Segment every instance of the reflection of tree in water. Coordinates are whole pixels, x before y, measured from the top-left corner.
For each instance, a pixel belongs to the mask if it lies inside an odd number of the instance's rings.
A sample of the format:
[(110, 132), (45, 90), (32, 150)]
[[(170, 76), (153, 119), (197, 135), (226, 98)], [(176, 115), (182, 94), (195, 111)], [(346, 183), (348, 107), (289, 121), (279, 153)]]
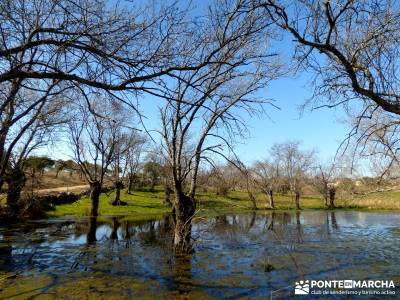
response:
[(13, 234), (13, 230), (4, 230), (2, 233), (1, 237), (0, 250), (0, 269), (3, 270), (7, 270), (12, 263), (12, 251), (13, 247), (12, 246)]
[(296, 231), (297, 243), (302, 243), (303, 241), (302, 234), (302, 230), (300, 218), (300, 211), (297, 210), (296, 213)]
[[(302, 236), (301, 212), (296, 210), (295, 217), (295, 230), (290, 230), (294, 227), (291, 226), (292, 222), (292, 215), (286, 212), (278, 213), (273, 211), (265, 215), (266, 220), (265, 221), (264, 227), (271, 235), (277, 243), (275, 244), (282, 249), (282, 253), (286, 253), (292, 262), (299, 275), (302, 276), (304, 275), (304, 271), (301, 267), (297, 260), (296, 255), (296, 244), (303, 243)], [(267, 253), (265, 260), (271, 263), (270, 268), (273, 269), (274, 267), (274, 261), (270, 260)]]
[(173, 271), (173, 285), (172, 290), (178, 292), (180, 296), (187, 296), (191, 291), (193, 286), (192, 279), (192, 275), (191, 262), (192, 254), (176, 254), (174, 258)]
[(204, 231), (218, 234), (224, 236), (232, 242), (237, 241), (240, 237), (240, 235), (247, 234), (254, 226), (257, 218), (256, 212), (252, 212), (251, 215), (243, 215), (239, 216), (235, 215), (221, 215), (207, 221), (208, 226), (203, 230), (201, 232), (197, 232), (197, 235), (202, 235)]
[(326, 213), (326, 231), (329, 236), (331, 234), (331, 230), (333, 230), (335, 231), (339, 229), (338, 222), (337, 224), (336, 216), (334, 211), (329, 212), (331, 213), (327, 212)]
[(95, 244), (97, 240), (96, 238), (97, 224), (97, 217), (90, 217), (89, 221), (87, 234), (86, 237), (86, 243), (89, 245)]
[[(37, 266), (38, 267), (47, 267), (47, 264), (40, 260), (41, 254), (42, 243), (45, 243), (57, 236), (57, 240), (61, 240), (67, 238), (62, 236), (60, 238), (58, 235), (61, 231), (63, 227), (69, 224), (69, 222), (65, 222), (61, 223), (56, 223), (52, 224), (38, 223), (33, 224), (29, 223), (14, 225), (8, 227), (4, 227), (0, 234), (0, 270), (6, 270), (12, 272), (20, 273), (27, 269)], [(49, 251), (46, 247), (45, 252)]]
[(338, 222), (337, 224), (336, 216), (334, 211), (332, 211), (331, 214), (331, 218), (332, 228), (335, 230), (339, 229)]
[(118, 239), (118, 228), (120, 227), (120, 223), (119, 223), (117, 218), (115, 217), (113, 218), (112, 219), (112, 231), (110, 235), (110, 239), (113, 240), (117, 241)]

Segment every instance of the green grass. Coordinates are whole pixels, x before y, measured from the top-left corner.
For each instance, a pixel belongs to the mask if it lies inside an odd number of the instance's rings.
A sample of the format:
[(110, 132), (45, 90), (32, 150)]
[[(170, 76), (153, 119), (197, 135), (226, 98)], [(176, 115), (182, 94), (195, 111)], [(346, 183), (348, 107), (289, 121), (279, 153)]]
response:
[[(112, 201), (114, 194), (101, 194), (99, 206), (99, 216), (125, 216), (130, 219), (151, 219), (171, 211), (170, 207), (166, 207), (162, 204), (163, 194), (162, 189), (156, 189), (154, 193), (147, 190), (136, 191), (130, 195), (123, 190), (121, 194), (121, 200), (127, 202), (127, 206), (113, 206), (109, 203)], [(197, 198), (197, 203), (198, 215), (211, 215), (216, 213), (229, 212), (243, 212), (252, 210), (252, 204), (248, 198), (247, 193), (240, 191), (232, 191), (226, 196), (216, 195), (213, 193), (198, 193)], [(336, 203), (338, 209), (381, 210), (400, 210), (400, 191), (396, 192), (390, 192), (374, 193), (361, 197), (359, 196), (350, 198), (342, 199), (338, 196)], [(88, 215), (90, 205), (90, 201), (87, 196), (74, 203), (55, 206), (53, 210), (47, 212), (48, 217), (75, 216), (83, 216)], [(301, 199), (301, 207), (304, 209), (325, 209), (322, 198), (318, 196), (303, 196)], [(294, 199), (289, 195), (275, 195), (275, 200), (276, 208), (281, 210), (295, 209)], [(268, 209), (267, 199), (264, 194), (259, 193), (255, 195), (257, 200), (257, 205), (259, 209)]]
[[(104, 194), (106, 193), (101, 194), (99, 204), (99, 215), (103, 216), (134, 215), (159, 215), (170, 211), (170, 208), (166, 207), (162, 204), (163, 193), (160, 191), (151, 192), (147, 191), (136, 191), (131, 195), (126, 193), (126, 191), (121, 191), (121, 200), (127, 202), (127, 206), (112, 206), (110, 203), (114, 197), (114, 193)], [(90, 208), (90, 200), (88, 197), (84, 197), (79, 200), (71, 204), (56, 205), (53, 210), (48, 211), (47, 214), (49, 217), (72, 216), (87, 216)]]

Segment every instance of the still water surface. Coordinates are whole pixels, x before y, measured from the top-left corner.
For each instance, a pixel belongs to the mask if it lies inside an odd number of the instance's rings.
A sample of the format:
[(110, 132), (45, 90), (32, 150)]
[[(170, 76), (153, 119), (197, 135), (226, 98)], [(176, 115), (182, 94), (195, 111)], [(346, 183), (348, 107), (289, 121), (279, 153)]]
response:
[[(293, 295), (295, 281), (306, 279), (395, 280), (397, 297), (400, 280), (400, 213), (341, 211), (335, 212), (318, 211), (270, 212), (254, 214), (229, 214), (216, 217), (196, 219), (192, 230), (194, 252), (186, 256), (176, 256), (172, 249), (173, 222), (169, 215), (152, 221), (139, 222), (129, 221), (125, 218), (67, 220), (58, 219), (41, 221), (0, 229), (0, 298), (23, 299), (115, 299), (160, 298), (227, 299), (248, 298), (271, 299), (271, 292), (274, 299), (286, 299)], [(333, 299), (343, 299), (338, 296), (329, 296)]]

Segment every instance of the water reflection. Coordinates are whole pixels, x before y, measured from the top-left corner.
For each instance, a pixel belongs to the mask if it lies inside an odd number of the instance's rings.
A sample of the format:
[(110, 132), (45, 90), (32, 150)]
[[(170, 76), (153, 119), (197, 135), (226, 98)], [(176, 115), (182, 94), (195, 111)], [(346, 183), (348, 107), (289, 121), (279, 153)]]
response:
[[(0, 299), (12, 296), (16, 288), (24, 290), (21, 278), (38, 278), (50, 276), (52, 284), (45, 283), (46, 291), (62, 296), (64, 287), (70, 283), (76, 286), (82, 285), (79, 296), (84, 298), (88, 294), (102, 298), (113, 291), (113, 286), (118, 286), (122, 298), (153, 297), (199, 297), (231, 298), (244, 297), (269, 297), (271, 292), (278, 290), (273, 297), (289, 297), (293, 290), (284, 288), (301, 278), (317, 278), (392, 279), (398, 276), (400, 237), (398, 233), (399, 214), (378, 213), (310, 211), (286, 212), (271, 211), (266, 213), (234, 214), (221, 215), (213, 218), (199, 218), (194, 220), (192, 232), (194, 253), (187, 255), (177, 255), (173, 249), (173, 219), (168, 215), (149, 221), (134, 221), (122, 217), (106, 219), (89, 218), (76, 222), (58, 220), (24, 224), (18, 227), (0, 229), (0, 257), (1, 269), (20, 276), (5, 280), (0, 287)], [(39, 288), (35, 295), (45, 292)], [(89, 286), (97, 286), (91, 290)]]
[(97, 241), (96, 237), (97, 225), (97, 217), (92, 217), (89, 219), (89, 223), (87, 235), (86, 241), (87, 239), (87, 244), (89, 245), (93, 244)]

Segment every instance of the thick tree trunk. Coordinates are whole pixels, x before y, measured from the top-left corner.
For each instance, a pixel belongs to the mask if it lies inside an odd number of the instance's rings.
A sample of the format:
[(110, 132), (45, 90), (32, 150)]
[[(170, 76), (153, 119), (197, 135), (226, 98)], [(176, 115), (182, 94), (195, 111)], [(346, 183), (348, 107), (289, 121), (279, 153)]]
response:
[(172, 206), (172, 204), (170, 200), (170, 196), (172, 192), (171, 188), (166, 184), (164, 184), (164, 194), (163, 205), (166, 206)]
[(295, 194), (295, 201), (296, 209), (298, 210), (302, 209), (300, 207), (300, 192), (296, 191)]
[(275, 209), (274, 199), (273, 194), (273, 190), (271, 189), (269, 189), (268, 193), (269, 197), (270, 207), (271, 209)]
[(195, 212), (196, 204), (194, 199), (187, 196), (179, 189), (175, 189), (174, 220), (175, 218), (174, 241), (174, 248), (177, 253), (184, 253), (191, 252), (191, 236), (192, 218)]
[(90, 183), (90, 193), (91, 205), (90, 216), (95, 217), (99, 216), (98, 215), (99, 198), (101, 190), (101, 186), (100, 182), (96, 181)]
[(8, 184), (7, 193), (7, 198), (6, 200), (10, 215), (13, 217), (19, 215), (21, 207), (20, 203), (21, 193), (26, 181), (25, 173), (18, 168), (13, 170), (11, 174), (7, 178), (7, 186)]
[(128, 186), (127, 193), (130, 194), (131, 194), (131, 193), (133, 189), (133, 182), (134, 184), (133, 175), (131, 174), (129, 174), (128, 179)]
[(335, 195), (336, 191), (334, 187), (331, 187), (329, 190), (329, 208), (331, 209), (335, 208), (334, 202), (335, 200)]
[(121, 190), (123, 187), (123, 183), (121, 181), (117, 181), (116, 183), (115, 181), (114, 187), (115, 193), (115, 197), (112, 203), (113, 206), (121, 205), (127, 203), (123, 203), (120, 199)]

